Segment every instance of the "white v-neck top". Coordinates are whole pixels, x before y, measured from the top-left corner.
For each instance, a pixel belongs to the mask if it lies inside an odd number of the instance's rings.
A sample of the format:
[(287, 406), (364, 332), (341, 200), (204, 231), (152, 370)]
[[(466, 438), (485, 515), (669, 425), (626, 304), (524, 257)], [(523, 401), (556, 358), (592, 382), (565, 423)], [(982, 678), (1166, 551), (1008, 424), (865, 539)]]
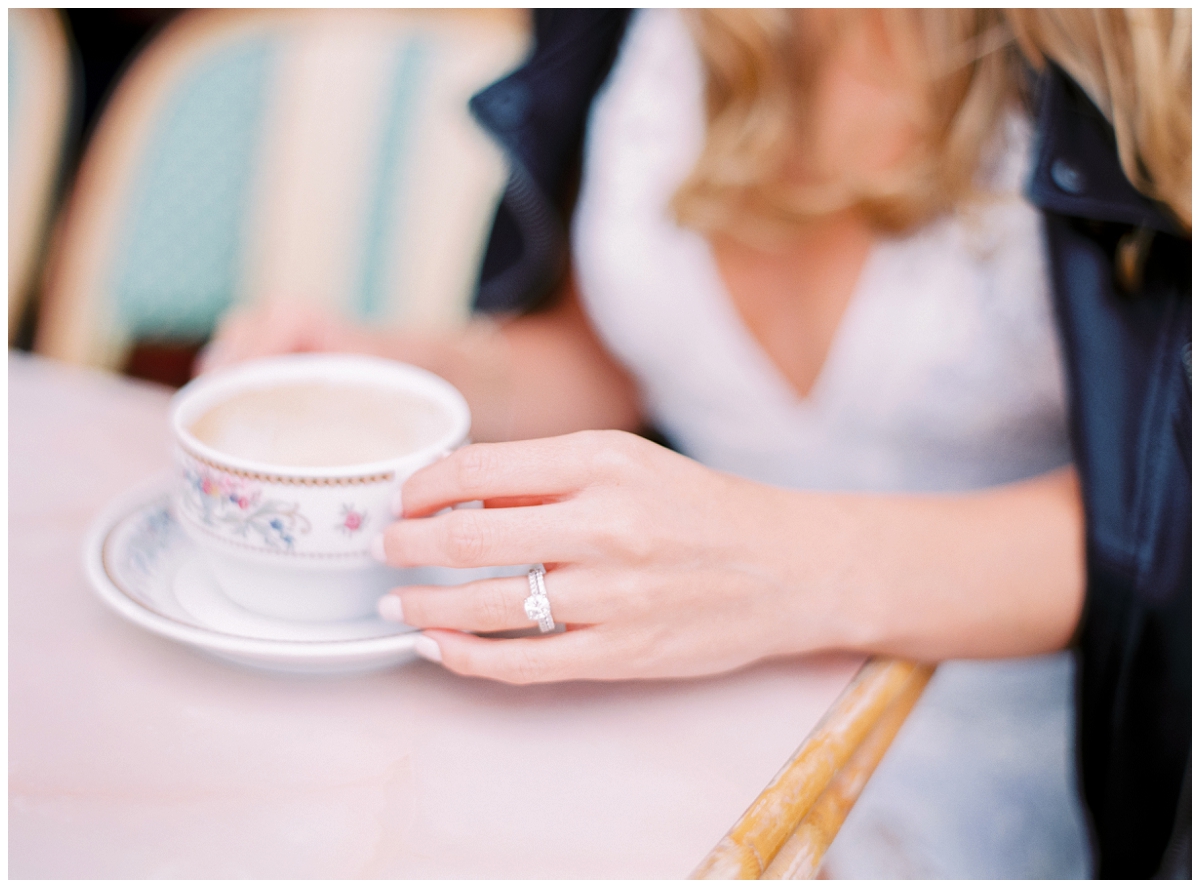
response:
[(944, 217), (905, 237), (878, 240), (869, 255), (820, 374), (808, 397), (801, 399), (751, 334), (730, 299), (706, 239), (672, 221), (667, 203), (696, 161), (705, 134), (701, 61), (678, 11), (649, 9), (635, 15), (611, 75), (592, 109), (585, 152), (583, 185), (573, 225), (574, 255), (583, 304), (605, 345), (635, 375), (650, 419), (680, 450), (710, 466), (771, 484), (796, 488), (859, 490), (958, 490), (1011, 481), (1068, 463), (1062, 364), (1053, 321), (1039, 216), (1020, 194), (1030, 141), (1028, 122), (1014, 118), (1007, 130), (1003, 161), (985, 177), (995, 198), (970, 210)]

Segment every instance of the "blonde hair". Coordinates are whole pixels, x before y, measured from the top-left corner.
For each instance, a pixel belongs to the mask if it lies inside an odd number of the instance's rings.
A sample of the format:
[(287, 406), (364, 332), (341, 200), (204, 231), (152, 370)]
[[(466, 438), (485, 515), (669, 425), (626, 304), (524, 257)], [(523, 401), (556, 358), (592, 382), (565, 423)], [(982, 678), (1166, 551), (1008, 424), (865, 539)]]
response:
[[(818, 28), (813, 10), (737, 10), (697, 10), (688, 16), (706, 74), (707, 137), (697, 164), (675, 195), (672, 206), (680, 223), (707, 233), (721, 232), (753, 242), (840, 210), (858, 210), (881, 231), (901, 231), (915, 226), (958, 204), (972, 193), (975, 175), (1004, 109), (1017, 93), (1019, 57), (1001, 12), (993, 10), (918, 10), (840, 11), (833, 13), (832, 28)], [(815, 81), (821, 60), (854, 16), (879, 16), (865, 24), (881, 24), (886, 44), (915, 86), (909, 115), (915, 137), (905, 154), (885, 171), (863, 182), (828, 175), (800, 185), (789, 174), (790, 159), (809, 144)]]
[(1028, 9), (1007, 11), (1006, 16), (1024, 52), (1040, 68), (1048, 58), (1073, 78), (1112, 123), (1122, 167), (1129, 181), (1144, 194), (1166, 205), (1189, 232), (1191, 223), (1191, 9)]

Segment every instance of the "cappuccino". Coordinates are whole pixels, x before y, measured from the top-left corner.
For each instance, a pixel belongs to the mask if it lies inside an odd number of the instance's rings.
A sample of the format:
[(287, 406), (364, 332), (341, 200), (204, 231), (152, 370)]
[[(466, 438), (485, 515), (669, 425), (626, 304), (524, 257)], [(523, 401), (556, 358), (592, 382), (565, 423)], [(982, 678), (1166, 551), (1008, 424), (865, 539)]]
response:
[(231, 457), (272, 465), (302, 467), (325, 467), (363, 464), (398, 458), (427, 447), (449, 432), (454, 420), (437, 402), (411, 392), (362, 384), (309, 381), (242, 390), (206, 410), (188, 428), (198, 441)]

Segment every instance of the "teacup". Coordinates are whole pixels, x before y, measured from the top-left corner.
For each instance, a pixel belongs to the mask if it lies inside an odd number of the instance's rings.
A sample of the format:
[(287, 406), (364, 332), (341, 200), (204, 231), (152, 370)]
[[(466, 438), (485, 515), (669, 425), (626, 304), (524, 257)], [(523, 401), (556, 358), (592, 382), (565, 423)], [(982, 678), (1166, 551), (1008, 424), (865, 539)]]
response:
[(405, 479), (464, 443), (470, 428), (470, 412), (462, 395), (446, 381), (422, 369), (378, 358), (335, 354), (301, 354), (261, 359), (200, 377), (182, 388), (172, 399), (170, 417), (178, 473), (173, 500), (180, 523), (205, 556), (214, 577), (229, 599), (256, 613), (296, 621), (354, 620), (374, 614), (377, 600), (397, 582), (398, 572), (373, 560), (368, 542), (393, 519), (392, 506)]

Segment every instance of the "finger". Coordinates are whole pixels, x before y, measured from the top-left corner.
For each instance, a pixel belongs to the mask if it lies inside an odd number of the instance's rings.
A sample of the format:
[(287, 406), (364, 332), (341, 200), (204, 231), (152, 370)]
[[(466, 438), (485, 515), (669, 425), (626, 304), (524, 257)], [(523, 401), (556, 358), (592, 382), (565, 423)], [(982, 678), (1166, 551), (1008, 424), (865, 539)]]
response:
[(600, 634), (594, 629), (582, 629), (549, 636), (517, 639), (484, 639), (473, 635), (443, 630), (428, 630), (421, 635), (437, 645), (436, 658), (449, 670), (461, 675), (482, 677), (514, 684), (529, 684), (585, 678), (616, 677), (606, 674), (612, 668), (604, 663), (612, 657), (611, 647), (602, 641)]
[(380, 613), (413, 627), (451, 629), (473, 632), (494, 632), (532, 627), (537, 624), (525, 615), (523, 603), (530, 590), (526, 577), (513, 577), (472, 582), (458, 586), (414, 586), (395, 589), (387, 597), (395, 600), (399, 607), (389, 612), (387, 602), (381, 602)]
[[(494, 632), (532, 627), (538, 625), (525, 614), (524, 604), (530, 593), (528, 576), (494, 578), (453, 586), (411, 586), (394, 589), (386, 598), (395, 601), (380, 605), (380, 611), (390, 618), (414, 627), (452, 629), (475, 632)], [(603, 615), (604, 606), (591, 607), (588, 599), (579, 596), (581, 575), (569, 568), (549, 571), (545, 578), (553, 619), (560, 624), (582, 625), (592, 622)]]
[[(315, 350), (320, 333), (321, 322), (315, 319), (313, 309), (301, 302), (276, 299), (270, 302), (259, 316), (253, 330), (253, 341), (248, 344), (255, 356), (282, 354)], [(334, 323), (332, 317), (328, 323)]]
[(406, 516), (423, 516), (459, 502), (517, 497), (560, 497), (574, 492), (596, 477), (596, 462), (606, 452), (620, 448), (620, 433), (602, 432), (584, 432), (565, 436), (512, 442), (468, 445), (412, 475), (404, 484), (403, 495)]
[(236, 363), (242, 350), (243, 331), (248, 322), (243, 309), (232, 309), (222, 318), (213, 337), (198, 355), (195, 364), (195, 373), (208, 373)]
[(568, 503), (501, 509), (459, 509), (427, 518), (405, 519), (392, 523), (383, 531), (383, 548), (387, 563), (400, 567), (429, 565), (451, 567), (480, 567), (577, 561), (584, 550), (581, 543), (563, 529), (575, 526)]
[(202, 370), (206, 372), (225, 368), (269, 353), (268, 331), (272, 326), (269, 312), (265, 309), (246, 306), (231, 310), (225, 317), (216, 335), (204, 352)]
[(225, 365), (225, 357), (222, 351), (223, 344), (212, 340), (200, 350), (193, 361), (191, 372), (192, 378), (215, 370)]

